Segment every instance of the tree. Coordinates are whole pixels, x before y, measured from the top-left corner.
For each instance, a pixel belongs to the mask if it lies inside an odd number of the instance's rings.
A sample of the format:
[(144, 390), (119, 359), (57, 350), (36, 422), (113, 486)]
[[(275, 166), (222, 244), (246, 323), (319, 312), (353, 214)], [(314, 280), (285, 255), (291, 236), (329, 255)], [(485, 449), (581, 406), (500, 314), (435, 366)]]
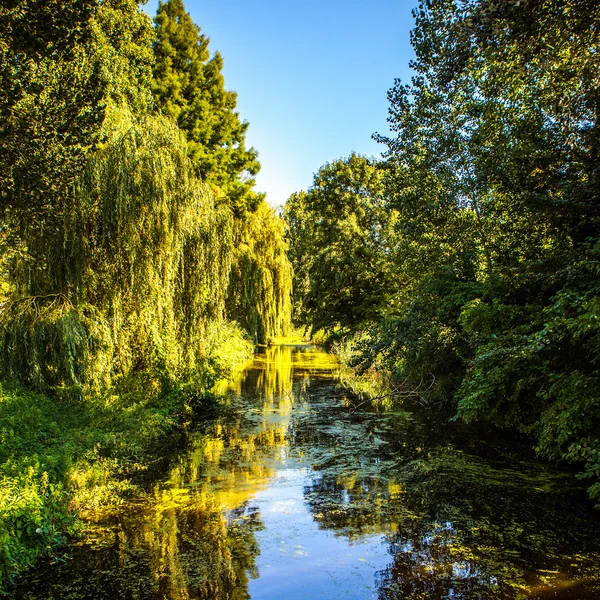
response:
[(70, 293), (50, 293), (43, 296), (13, 296), (0, 314), (0, 365), (4, 374), (43, 391), (62, 387), (87, 396), (107, 389), (117, 378), (137, 373), (155, 381), (155, 389), (162, 389), (174, 382), (209, 373), (205, 370), (211, 327), (223, 322), (232, 258), (233, 217), (227, 206), (216, 207), (213, 193), (195, 176), (183, 135), (169, 118), (150, 115), (140, 118), (121, 112), (107, 142), (93, 154), (74, 187), (69, 210), (61, 224), (63, 235), (61, 264), (51, 266), (51, 272), (61, 271)]
[(208, 48), (209, 42), (185, 10), (182, 0), (168, 0), (160, 3), (155, 21), (156, 29), (154, 79), (154, 94), (157, 107), (164, 113), (172, 117), (187, 136), (190, 156), (201, 178), (215, 189), (218, 195), (225, 195), (227, 201), (237, 214), (256, 208), (262, 196), (252, 190), (255, 183), (254, 177), (260, 168), (255, 148), (245, 149), (245, 139), (248, 123), (240, 120), (236, 107), (236, 94), (225, 89), (222, 73), (223, 59), (217, 51), (211, 58)]
[(97, 81), (99, 66), (87, 49), (93, 35), (89, 24), (95, 9), (95, 0), (65, 2), (61, 5), (41, 1), (29, 2), (24, 1), (11, 4), (4, 3), (0, 10), (0, 90), (0, 119), (3, 125), (0, 137), (0, 186), (4, 227), (8, 218), (22, 232), (26, 227), (39, 228), (49, 224), (67, 190), (85, 163), (87, 154), (97, 140), (104, 113), (102, 90)]
[[(398, 82), (390, 93), (390, 123), (394, 136), (379, 139), (387, 144), (390, 176), (385, 187), (391, 203), (398, 209), (403, 238), (412, 239), (419, 255), (438, 255), (432, 263), (421, 261), (425, 267), (411, 302), (403, 306), (383, 342), (405, 369), (433, 362), (438, 345), (427, 345), (433, 330), (454, 337), (457, 361), (451, 368), (454, 380), (444, 395), (458, 403), (459, 414), (466, 419), (484, 418), (537, 435), (542, 453), (585, 463), (583, 476), (595, 478), (600, 474), (598, 429), (600, 425), (598, 296), (597, 265), (600, 212), (598, 201), (599, 98), (598, 89), (600, 8), (593, 2), (526, 0), (522, 2), (423, 0), (416, 12), (416, 27), (412, 35), (417, 75), (407, 87)], [(461, 285), (440, 286), (439, 269), (455, 269), (462, 255), (473, 259)], [(416, 315), (410, 305), (420, 307), (434, 327), (409, 328)], [(590, 493), (600, 497), (600, 484), (596, 483)], [(447, 255), (436, 250), (445, 246), (451, 250)]]
[(0, 7), (0, 119), (3, 124), (0, 134), (0, 186), (2, 229), (7, 241), (7, 253), (17, 253), (22, 258), (13, 262), (12, 280), (23, 293), (42, 294), (67, 291), (60, 269), (65, 265), (59, 253), (63, 245), (61, 225), (73, 194), (73, 187), (91, 153), (102, 140), (102, 130), (107, 104), (127, 104), (137, 111), (145, 111), (151, 98), (149, 92), (151, 23), (134, 0), (89, 0), (54, 3), (20, 0)]
[(349, 158), (324, 165), (315, 176), (312, 187), (306, 192), (292, 195), (286, 204), (285, 213), (290, 243), (290, 255), (295, 273), (294, 286), (301, 306), (297, 319), (315, 329), (333, 330), (337, 327), (354, 329), (374, 320), (389, 296), (392, 286), (389, 279), (388, 256), (392, 250), (389, 235), (390, 216), (386, 211), (381, 193), (383, 173), (377, 162), (353, 153)]
[(245, 219), (237, 219), (234, 243), (234, 249), (227, 303), (227, 317), (237, 321), (250, 335), (255, 342), (264, 343), (274, 337), (287, 335), (291, 321), (292, 283), (292, 267), (287, 255), (288, 248), (284, 235), (284, 222), (266, 202), (262, 201), (254, 211), (247, 213)]

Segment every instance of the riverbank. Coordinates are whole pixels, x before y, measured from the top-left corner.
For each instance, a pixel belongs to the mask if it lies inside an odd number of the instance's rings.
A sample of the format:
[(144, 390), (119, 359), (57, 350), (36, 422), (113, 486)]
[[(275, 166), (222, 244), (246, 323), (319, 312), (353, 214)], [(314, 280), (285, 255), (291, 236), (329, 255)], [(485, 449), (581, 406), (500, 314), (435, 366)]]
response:
[(240, 338), (217, 350), (194, 380), (160, 392), (155, 379), (143, 374), (127, 378), (109, 392), (82, 402), (57, 394), (53, 396), (32, 392), (13, 382), (0, 382), (0, 566), (0, 593), (4, 592), (16, 578), (40, 561), (59, 562), (65, 559), (68, 540), (82, 532), (85, 520), (98, 511), (108, 511), (139, 493), (139, 483), (148, 469), (164, 455), (164, 446), (174, 443), (178, 432), (184, 429), (194, 410), (218, 400), (209, 392), (217, 379), (237, 373), (252, 356), (252, 344)]
[(553, 598), (557, 600), (596, 600), (600, 589), (600, 524), (582, 485), (574, 484), (571, 473), (535, 460), (518, 439), (488, 426), (447, 421), (431, 410), (374, 410), (368, 403), (354, 409), (355, 399), (340, 391), (338, 358), (303, 343), (261, 347), (249, 367), (229, 385), (226, 400), (185, 429), (177, 445), (162, 452), (166, 463), (145, 476), (144, 491), (107, 516), (101, 513), (71, 549), (69, 560), (57, 565), (40, 564), (14, 589), (14, 600), (48, 600), (65, 597), (80, 600), (216, 598), (223, 600), (250, 598), (257, 600), (331, 598), (396, 600), (401, 598), (517, 600)]

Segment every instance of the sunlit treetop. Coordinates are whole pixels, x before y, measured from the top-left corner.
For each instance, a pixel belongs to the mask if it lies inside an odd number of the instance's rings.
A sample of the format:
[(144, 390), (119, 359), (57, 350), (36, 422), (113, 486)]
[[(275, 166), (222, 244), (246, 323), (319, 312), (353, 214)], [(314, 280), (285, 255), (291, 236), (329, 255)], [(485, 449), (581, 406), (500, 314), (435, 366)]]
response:
[(211, 57), (208, 47), (209, 41), (185, 10), (182, 0), (170, 0), (160, 3), (155, 20), (156, 29), (154, 79), (153, 89), (158, 109), (172, 117), (186, 134), (189, 147), (189, 154), (201, 178), (212, 186), (217, 195), (224, 198), (237, 214), (255, 208), (262, 196), (253, 191), (254, 179), (260, 168), (257, 150), (245, 148), (245, 139), (248, 123), (241, 120), (236, 108), (236, 93), (226, 90), (222, 73), (223, 59), (218, 52)]

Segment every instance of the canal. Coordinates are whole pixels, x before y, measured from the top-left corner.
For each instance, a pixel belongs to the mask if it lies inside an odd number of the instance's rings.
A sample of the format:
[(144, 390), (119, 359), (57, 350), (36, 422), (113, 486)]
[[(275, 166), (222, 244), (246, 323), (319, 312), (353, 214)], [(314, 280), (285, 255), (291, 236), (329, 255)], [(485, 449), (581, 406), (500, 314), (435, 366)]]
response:
[(467, 427), (437, 417), (435, 411), (397, 409), (385, 411), (357, 403), (339, 387), (337, 359), (310, 346), (272, 346), (265, 349), (239, 379), (224, 390), (226, 401), (190, 427), (182, 444), (168, 451), (144, 493), (108, 517), (93, 520), (64, 563), (39, 567), (17, 590), (15, 597), (23, 599), (281, 600), (443, 599), (600, 598), (600, 514), (585, 497), (585, 485), (578, 483), (571, 472), (536, 461), (525, 441), (483, 426)]

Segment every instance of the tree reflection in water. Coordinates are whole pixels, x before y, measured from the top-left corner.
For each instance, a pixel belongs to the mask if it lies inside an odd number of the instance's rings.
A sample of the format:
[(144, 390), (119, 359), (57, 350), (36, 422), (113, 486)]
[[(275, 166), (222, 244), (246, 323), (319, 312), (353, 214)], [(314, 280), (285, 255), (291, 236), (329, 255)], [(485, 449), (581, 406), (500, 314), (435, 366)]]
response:
[(584, 486), (577, 486), (571, 474), (522, 458), (524, 447), (497, 432), (487, 431), (487, 435), (497, 437), (486, 443), (481, 431), (474, 439), (471, 431), (454, 424), (436, 423), (426, 416), (382, 416), (372, 412), (350, 415), (339, 410), (336, 416), (319, 428), (328, 435), (327, 445), (336, 448), (336, 453), (317, 464), (318, 474), (304, 492), (316, 522), (322, 527), (354, 540), (377, 531), (384, 533), (389, 544), (390, 566), (376, 574), (379, 600), (386, 599), (474, 598), (507, 599), (538, 597), (591, 599), (600, 597), (600, 527), (595, 514), (585, 499)]
[[(169, 469), (139, 498), (109, 515), (99, 515), (65, 565), (41, 570), (17, 591), (16, 598), (115, 599), (222, 600), (286, 598), (330, 598), (336, 589), (327, 578), (333, 572), (352, 597), (407, 600), (436, 599), (599, 598), (600, 524), (572, 475), (530, 460), (518, 441), (489, 430), (463, 429), (457, 423), (437, 422), (434, 415), (403, 412), (349, 411), (335, 386), (336, 358), (309, 348), (267, 347), (240, 379), (230, 384), (227, 398), (215, 417), (187, 435), (184, 449), (171, 455)], [(272, 538), (289, 536), (280, 546)], [(290, 527), (299, 543), (293, 547)], [(365, 591), (353, 585), (361, 580)]]
[(72, 558), (65, 565), (42, 568), (19, 587), (15, 597), (33, 599), (52, 598), (103, 599), (166, 598), (173, 600), (216, 598), (226, 600), (248, 598), (248, 577), (258, 577), (256, 561), (259, 551), (254, 533), (262, 527), (260, 515), (248, 502), (274, 478), (277, 464), (288, 451), (288, 431), (294, 402), (293, 379), (299, 403), (312, 379), (337, 369), (336, 358), (321, 352), (293, 352), (291, 347), (275, 346), (268, 348), (240, 378), (228, 386), (229, 399), (216, 419), (189, 435), (183, 452), (173, 457), (168, 472), (143, 496), (115, 513), (96, 515), (97, 521), (89, 523), (86, 536), (74, 549)]

